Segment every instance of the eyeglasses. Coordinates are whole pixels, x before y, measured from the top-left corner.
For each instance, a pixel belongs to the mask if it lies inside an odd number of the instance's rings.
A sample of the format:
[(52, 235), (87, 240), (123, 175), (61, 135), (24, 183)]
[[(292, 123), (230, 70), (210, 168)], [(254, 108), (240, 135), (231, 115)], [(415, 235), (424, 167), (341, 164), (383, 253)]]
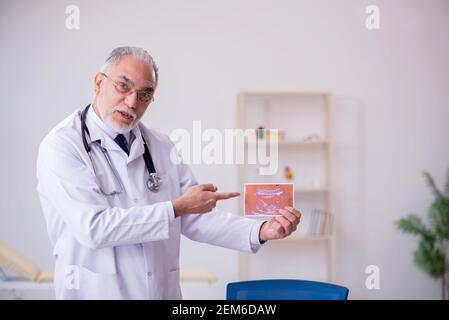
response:
[(106, 74), (102, 73), (107, 79), (111, 80), (114, 86), (118, 93), (119, 93), (126, 96), (130, 95), (135, 92), (136, 92), (138, 101), (142, 103), (148, 103), (152, 101), (154, 101), (154, 89), (152, 88), (147, 88), (140, 90), (136, 90), (136, 89), (132, 87), (130, 83), (126, 81), (116, 80), (113, 79)]

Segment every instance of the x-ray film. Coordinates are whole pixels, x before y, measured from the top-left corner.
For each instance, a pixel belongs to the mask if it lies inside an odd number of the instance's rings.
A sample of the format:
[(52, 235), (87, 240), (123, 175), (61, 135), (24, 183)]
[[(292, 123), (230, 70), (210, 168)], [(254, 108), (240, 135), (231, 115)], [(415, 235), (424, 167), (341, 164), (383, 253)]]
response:
[(244, 197), (245, 201), (244, 208), (244, 215), (250, 217), (263, 217), (277, 215), (281, 214), (277, 211), (287, 206), (294, 207), (294, 184), (290, 183), (280, 183), (276, 184), (266, 183), (249, 183), (244, 185)]

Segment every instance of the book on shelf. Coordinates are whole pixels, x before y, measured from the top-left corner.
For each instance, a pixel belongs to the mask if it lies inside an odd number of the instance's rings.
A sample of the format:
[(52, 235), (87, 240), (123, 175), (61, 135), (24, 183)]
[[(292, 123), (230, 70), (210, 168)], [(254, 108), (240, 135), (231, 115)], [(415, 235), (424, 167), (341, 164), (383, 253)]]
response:
[(332, 230), (333, 218), (332, 214), (322, 209), (315, 208), (310, 211), (308, 229), (306, 235), (309, 236), (319, 236), (330, 235), (332, 234)]

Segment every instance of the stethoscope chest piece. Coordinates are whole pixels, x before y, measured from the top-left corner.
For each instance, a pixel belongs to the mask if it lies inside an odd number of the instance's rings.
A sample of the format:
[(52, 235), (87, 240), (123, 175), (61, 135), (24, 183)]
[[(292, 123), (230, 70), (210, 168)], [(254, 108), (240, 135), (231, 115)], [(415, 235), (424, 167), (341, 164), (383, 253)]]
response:
[(161, 185), (162, 184), (161, 179), (158, 175), (158, 174), (154, 172), (149, 174), (149, 178), (147, 182), (147, 186), (150, 191), (153, 192), (158, 192)]

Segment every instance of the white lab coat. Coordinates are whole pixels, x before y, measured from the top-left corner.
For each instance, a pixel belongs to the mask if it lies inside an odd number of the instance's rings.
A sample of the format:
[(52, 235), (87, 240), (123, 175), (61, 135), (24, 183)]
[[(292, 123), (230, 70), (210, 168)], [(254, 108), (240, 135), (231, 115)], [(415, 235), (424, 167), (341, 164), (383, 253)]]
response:
[[(187, 188), (197, 183), (189, 168), (184, 164), (171, 162), (170, 155), (173, 145), (168, 137), (146, 127), (141, 123), (132, 130), (135, 138), (130, 147), (130, 155), (126, 155), (104, 129), (104, 125), (90, 107), (85, 121), (90, 133), (90, 141), (101, 140), (101, 144), (107, 151), (125, 189), (117, 196), (104, 196), (98, 192), (99, 185), (107, 192), (121, 189), (98, 145), (91, 143), (93, 156), (97, 170), (97, 176), (93, 174), (92, 164), (82, 143), (80, 117), (82, 109), (78, 110), (60, 123), (40, 143), (37, 165), (38, 191), (51, 242), (54, 246), (55, 270), (55, 290), (57, 299), (180, 299), (179, 268), (180, 233), (190, 239), (241, 251), (256, 252), (260, 247), (258, 236), (261, 222), (214, 210), (206, 214), (192, 214), (175, 218), (171, 200), (185, 192)], [(162, 178), (162, 187), (158, 193), (150, 192), (146, 186), (148, 173), (142, 156), (144, 152), (142, 133), (150, 150), (156, 170)]]

